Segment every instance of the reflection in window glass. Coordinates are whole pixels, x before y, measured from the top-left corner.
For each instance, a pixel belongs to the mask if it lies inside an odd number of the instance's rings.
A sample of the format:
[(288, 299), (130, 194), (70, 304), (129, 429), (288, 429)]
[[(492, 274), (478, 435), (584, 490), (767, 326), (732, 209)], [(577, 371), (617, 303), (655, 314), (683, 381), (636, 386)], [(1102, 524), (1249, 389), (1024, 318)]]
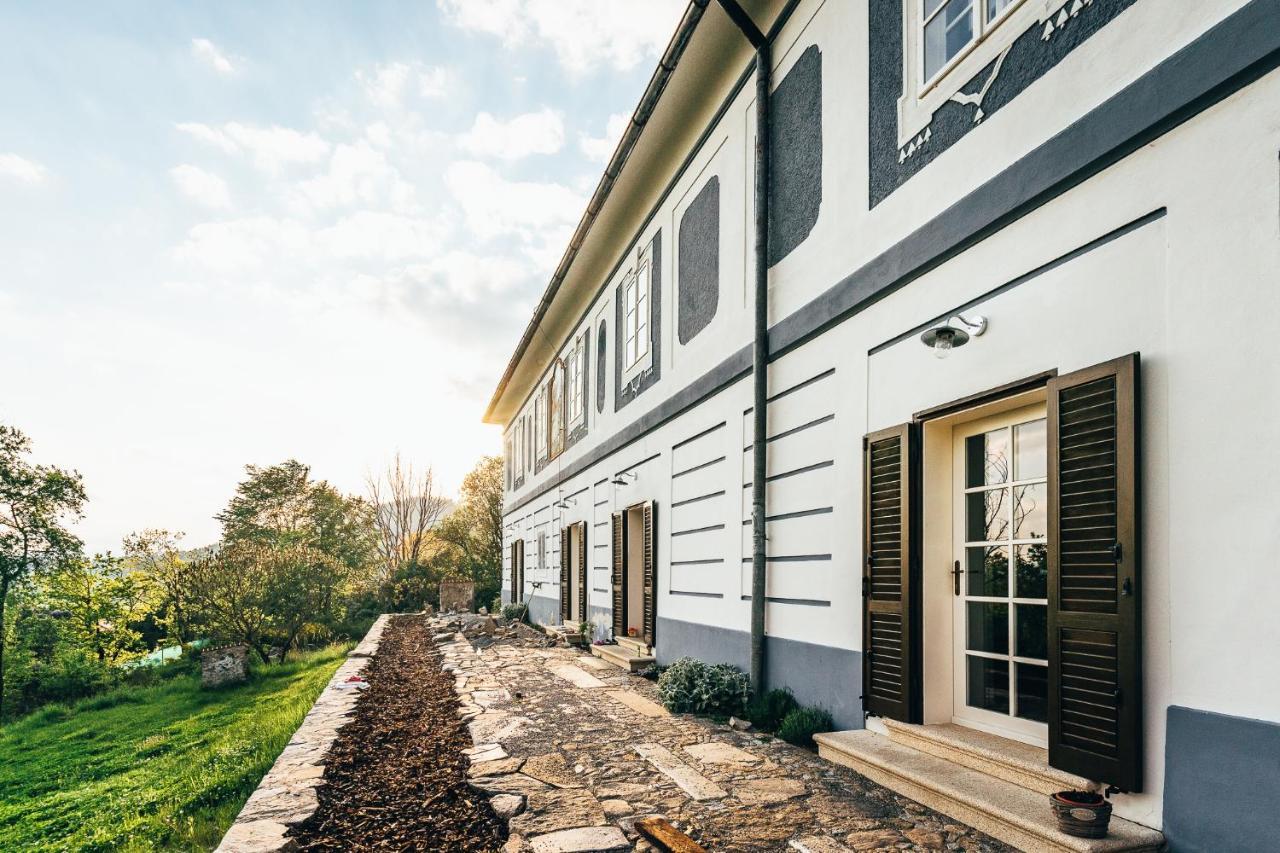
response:
[(1047, 606), (1038, 604), (1019, 604), (1015, 606), (1016, 628), (1016, 656), (1043, 660), (1047, 659)]
[(1016, 0), (986, 0), (987, 13), (986, 18), (987, 22), (993, 21), (1002, 12), (1013, 4)]
[(967, 605), (968, 613), (968, 635), (967, 650), (980, 651), (996, 654), (1007, 654), (1009, 649), (1008, 640), (1008, 604), (968, 601)]
[(1008, 593), (1008, 549), (1002, 546), (978, 546), (966, 548), (966, 573), (968, 594), (972, 596), (995, 597), (1005, 597)]
[(966, 496), (966, 540), (970, 542), (984, 542), (1006, 540), (1009, 536), (1009, 489), (1004, 488), (971, 493)]
[(1047, 471), (1046, 432), (1046, 420), (1041, 419), (1014, 426), (1015, 463), (1014, 479), (1019, 481), (1045, 478)]
[(946, 0), (924, 24), (924, 50), (925, 80), (931, 79), (973, 39), (974, 31), (972, 0)]
[(967, 704), (974, 707), (1005, 714), (1009, 714), (1009, 662), (1005, 660), (996, 660), (974, 656), (967, 656)]
[(1047, 668), (1043, 666), (1021, 663), (1016, 664), (1017, 717), (1040, 722), (1047, 722)]
[(970, 488), (986, 485), (994, 485), (1008, 482), (1010, 464), (1009, 431), (1006, 427), (966, 438), (966, 486)]
[(1030, 598), (1043, 599), (1047, 598), (1047, 548), (1045, 544), (1016, 545), (1015, 554), (1015, 569), (1016, 573), (1015, 596), (1021, 598)]
[(1013, 539), (1026, 539), (1045, 538), (1047, 534), (1047, 485), (1042, 483), (1033, 485), (1015, 487), (1014, 518)]

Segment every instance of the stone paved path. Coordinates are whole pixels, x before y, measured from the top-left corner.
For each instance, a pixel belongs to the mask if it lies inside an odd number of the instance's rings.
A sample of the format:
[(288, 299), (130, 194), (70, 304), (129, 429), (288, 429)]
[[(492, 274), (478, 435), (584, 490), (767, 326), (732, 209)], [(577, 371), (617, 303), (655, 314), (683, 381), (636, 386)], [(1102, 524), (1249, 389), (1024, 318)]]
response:
[(495, 795), (494, 807), (510, 818), (509, 851), (651, 850), (633, 829), (637, 817), (660, 814), (712, 851), (806, 850), (815, 853), (878, 849), (1004, 851), (1010, 848), (800, 748), (693, 717), (668, 714), (658, 705), (654, 685), (575, 649), (526, 647), (500, 642), (478, 651), (459, 635), (437, 637), (476, 745), (470, 774), (473, 785)]

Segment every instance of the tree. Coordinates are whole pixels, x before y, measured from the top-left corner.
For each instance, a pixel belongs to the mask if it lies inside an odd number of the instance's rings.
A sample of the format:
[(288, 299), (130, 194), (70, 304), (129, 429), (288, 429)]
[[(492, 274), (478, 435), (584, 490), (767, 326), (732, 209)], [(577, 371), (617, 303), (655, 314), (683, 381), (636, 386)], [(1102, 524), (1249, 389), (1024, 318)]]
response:
[(215, 517), (223, 526), (223, 540), (228, 543), (247, 542), (282, 546), (303, 545), (329, 555), (353, 570), (363, 568), (371, 557), (373, 545), (369, 508), (361, 498), (343, 495), (327, 482), (311, 480), (310, 467), (291, 459), (270, 467), (246, 466), (247, 479), (240, 483), (226, 509)]
[(68, 613), (67, 624), (76, 642), (93, 653), (99, 663), (114, 664), (124, 652), (138, 651), (141, 634), (130, 626), (144, 619), (152, 607), (154, 587), (146, 575), (128, 570), (124, 560), (107, 555), (94, 555), (91, 561), (80, 556), (63, 560), (49, 573), (46, 592), (50, 604)]
[(77, 553), (82, 542), (64, 527), (68, 520), (80, 518), (86, 497), (81, 476), (75, 471), (68, 472), (56, 467), (32, 464), (27, 458), (31, 449), (30, 439), (17, 428), (0, 425), (0, 710), (3, 709), (5, 625), (4, 608), (10, 589), (38, 568)]
[(242, 541), (230, 543), (214, 554), (197, 560), (189, 565), (190, 600), (200, 608), (214, 634), (222, 639), (245, 644), (255, 650), (265, 663), (271, 660), (270, 649), (278, 648), (277, 662), (281, 662), (305, 631), (332, 616), (337, 594), (349, 570), (335, 558), (307, 545)]
[(126, 536), (124, 540), (124, 552), (130, 568), (145, 575), (154, 585), (158, 595), (157, 620), (168, 636), (179, 643), (190, 641), (190, 617), (188, 601), (189, 564), (181, 555), (179, 543), (185, 534), (159, 529), (147, 529)]
[(428, 556), (430, 531), (436, 526), (448, 505), (448, 499), (436, 492), (432, 467), (418, 473), (397, 454), (382, 475), (376, 476), (370, 474), (366, 479), (372, 521), (375, 533), (374, 541), (377, 558), (375, 586), (381, 599), (386, 600), (397, 577), (423, 564)]
[(474, 581), (476, 601), (487, 602), (500, 593), (503, 542), (502, 527), (502, 504), (503, 482), (502, 459), (497, 456), (483, 456), (463, 480), (458, 504), (454, 510), (439, 526), (438, 534), (441, 539), (457, 547), (461, 555), (458, 567), (460, 573)]

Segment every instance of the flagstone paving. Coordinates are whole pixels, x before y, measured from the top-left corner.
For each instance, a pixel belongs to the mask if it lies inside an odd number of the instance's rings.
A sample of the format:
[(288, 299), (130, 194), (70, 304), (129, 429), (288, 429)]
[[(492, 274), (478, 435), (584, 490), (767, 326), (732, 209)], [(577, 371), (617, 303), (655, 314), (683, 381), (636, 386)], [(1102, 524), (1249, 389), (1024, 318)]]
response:
[(507, 853), (618, 849), (653, 850), (635, 829), (636, 819), (659, 814), (711, 851), (799, 850), (826, 853), (875, 849), (1005, 851), (1011, 848), (796, 746), (700, 718), (669, 714), (659, 705), (653, 683), (615, 668), (599, 669), (596, 659), (570, 648), (532, 648), (500, 640), (477, 650), (460, 634), (436, 637), (476, 745), (469, 784), (494, 796), (495, 810), (510, 816)]

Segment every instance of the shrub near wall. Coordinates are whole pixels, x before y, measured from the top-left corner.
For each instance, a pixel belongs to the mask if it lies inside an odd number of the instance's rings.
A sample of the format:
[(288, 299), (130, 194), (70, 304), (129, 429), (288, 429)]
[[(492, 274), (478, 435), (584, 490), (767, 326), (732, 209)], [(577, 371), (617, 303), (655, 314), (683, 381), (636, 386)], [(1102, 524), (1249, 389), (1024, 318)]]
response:
[(671, 664), (659, 677), (657, 691), (666, 709), (676, 713), (690, 713), (717, 716), (741, 715), (750, 697), (749, 682), (745, 674), (728, 664), (708, 664), (689, 657), (682, 657)]

